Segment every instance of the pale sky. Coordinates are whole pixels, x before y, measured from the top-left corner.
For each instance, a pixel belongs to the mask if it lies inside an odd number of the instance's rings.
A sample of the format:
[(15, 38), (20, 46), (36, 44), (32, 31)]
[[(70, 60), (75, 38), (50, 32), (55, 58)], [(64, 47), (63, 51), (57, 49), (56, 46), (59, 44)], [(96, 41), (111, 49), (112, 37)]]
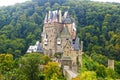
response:
[(26, 1), (30, 1), (28, 0), (0, 0), (0, 6), (4, 6), (13, 5), (17, 3), (21, 3)]
[(115, 2), (120, 3), (120, 0), (92, 0), (90, 1), (95, 1), (106, 2)]
[[(13, 5), (17, 3), (21, 3), (27, 1), (31, 1), (29, 0), (0, 0), (0, 6), (4, 6)], [(92, 0), (90, 1), (95, 1), (108, 2), (116, 2), (120, 3), (120, 0)]]

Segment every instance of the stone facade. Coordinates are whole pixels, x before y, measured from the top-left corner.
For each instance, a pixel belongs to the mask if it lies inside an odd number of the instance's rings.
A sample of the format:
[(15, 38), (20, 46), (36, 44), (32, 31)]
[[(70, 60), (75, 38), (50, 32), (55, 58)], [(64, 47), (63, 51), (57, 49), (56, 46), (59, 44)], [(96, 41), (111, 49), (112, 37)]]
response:
[[(62, 59), (64, 56), (64, 58), (66, 57), (70, 57), (71, 60), (68, 61), (72, 61), (72, 65), (76, 65), (77, 63), (77, 59), (79, 63), (80, 62), (81, 65), (81, 57), (82, 59), (81, 55), (82, 49), (80, 48), (82, 48), (79, 43), (79, 39), (76, 35), (76, 28), (74, 19), (70, 17), (70, 16), (67, 11), (62, 16), (61, 10), (56, 10), (54, 11), (50, 11), (47, 13), (45, 18), (44, 21), (43, 31), (41, 35), (42, 37), (42, 47), (44, 51), (44, 54), (46, 54), (52, 57), (54, 57), (54, 54), (57, 53), (63, 53)], [(65, 59), (64, 61), (66, 61)]]

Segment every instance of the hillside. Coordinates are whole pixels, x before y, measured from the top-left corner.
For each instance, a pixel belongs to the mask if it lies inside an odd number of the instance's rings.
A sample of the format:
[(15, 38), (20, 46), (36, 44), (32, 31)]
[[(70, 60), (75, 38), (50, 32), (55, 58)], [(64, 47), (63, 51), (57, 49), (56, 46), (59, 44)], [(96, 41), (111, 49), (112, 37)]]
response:
[[(48, 79), (59, 80), (65, 80), (65, 77), (62, 75), (61, 70), (58, 63), (51, 62), (50, 58), (41, 54), (25, 54), (27, 49), (28, 49), (29, 45), (35, 44), (37, 40), (41, 41), (41, 33), (42, 31), (44, 18), (46, 14), (49, 10), (62, 10), (62, 12), (69, 11), (69, 14), (75, 19), (77, 26), (77, 35), (79, 36), (80, 40), (84, 41), (84, 53), (82, 59), (83, 62), (82, 67), (79, 71), (80, 75), (79, 75), (73, 80), (95, 79), (102, 80), (119, 79), (120, 77), (120, 13), (120, 4), (114, 3), (108, 3), (92, 2), (89, 0), (32, 0), (21, 4), (17, 4), (13, 6), (4, 7), (0, 7), (0, 80), (2, 79), (21, 80), (25, 79), (28, 80)], [(107, 68), (108, 64), (108, 62), (107, 64), (108, 59), (115, 59), (115, 64), (114, 71), (111, 69)], [(45, 69), (39, 69), (37, 68), (41, 65), (45, 65)], [(8, 53), (10, 54), (5, 54)], [(52, 77), (51, 75), (52, 72)]]
[[(4, 80), (2, 79), (9, 80), (52, 80), (66, 80), (66, 77), (68, 76), (63, 76), (62, 70), (63, 69), (59, 67), (59, 63), (55, 62), (51, 62), (51, 59), (49, 57), (42, 54), (36, 53), (32, 53), (28, 54), (24, 54), (26, 55), (20, 57), (20, 58), (13, 59), (13, 55), (9, 54), (0, 54), (0, 80)], [(115, 61), (115, 66), (114, 70), (107, 68), (107, 64), (106, 63), (107, 59), (106, 57), (101, 55), (102, 54), (93, 54), (90, 58), (88, 55), (84, 54), (83, 53), (82, 62), (82, 66), (79, 70), (79, 75), (75, 78), (72, 80), (113, 80), (120, 79), (120, 62)]]
[(120, 63), (116, 61), (115, 62), (115, 69), (113, 70), (107, 67), (107, 63), (106, 63), (108, 59), (109, 58), (107, 58), (104, 56), (100, 54), (93, 54), (90, 58), (88, 55), (84, 54), (83, 55), (82, 59), (83, 61), (82, 68), (80, 70), (79, 75), (75, 78), (72, 80), (115, 80), (120, 78), (119, 69), (119, 67)]
[(32, 0), (31, 2), (27, 2), (23, 4), (16, 4), (15, 6), (1, 7), (0, 10), (0, 53), (10, 53), (14, 55), (14, 57), (17, 57), (24, 54), (30, 44), (34, 44), (36, 40), (40, 40), (41, 39), (40, 35), (42, 30), (44, 18), (45, 14), (50, 10), (54, 10), (59, 9), (63, 11), (63, 12), (67, 10), (68, 10), (71, 16), (75, 18), (77, 25), (77, 30), (79, 38), (84, 41), (84, 52), (85, 52), (89, 55), (91, 55), (93, 53), (102, 54), (112, 59), (120, 60), (120, 14), (119, 16), (120, 10), (120, 4), (114, 3), (100, 3), (88, 1), (75, 0), (77, 1), (69, 0), (49, 0), (51, 1), (45, 0)]

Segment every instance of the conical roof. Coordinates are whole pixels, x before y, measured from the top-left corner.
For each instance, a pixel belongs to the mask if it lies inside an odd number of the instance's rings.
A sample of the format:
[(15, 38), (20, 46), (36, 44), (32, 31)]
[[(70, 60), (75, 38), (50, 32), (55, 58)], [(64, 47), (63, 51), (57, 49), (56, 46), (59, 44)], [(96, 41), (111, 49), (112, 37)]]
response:
[(71, 40), (71, 45), (74, 49), (75, 50), (80, 50), (79, 39), (80, 38), (76, 37), (75, 40)]
[(70, 17), (66, 17), (63, 22), (64, 23), (69, 24), (73, 22), (71, 18)]

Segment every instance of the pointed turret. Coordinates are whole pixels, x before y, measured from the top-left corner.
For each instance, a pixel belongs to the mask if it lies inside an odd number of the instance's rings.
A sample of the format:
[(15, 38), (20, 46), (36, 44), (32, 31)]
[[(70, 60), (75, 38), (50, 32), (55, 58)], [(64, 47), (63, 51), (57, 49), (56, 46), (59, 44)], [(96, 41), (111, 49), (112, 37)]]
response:
[(59, 23), (62, 23), (62, 14), (60, 9), (59, 12)]
[(69, 14), (68, 15), (68, 11), (67, 11), (64, 13), (63, 20), (62, 19), (63, 23), (68, 24), (72, 24), (73, 22), (73, 21)]
[(58, 10), (54, 10), (56, 11), (52, 11), (52, 22), (58, 22)]
[(47, 23), (48, 22), (48, 18), (47, 13), (44, 20), (44, 23)]
[(73, 21), (72, 26), (74, 31), (76, 31), (76, 27), (74, 22)]
[(72, 39), (75, 39), (76, 37), (76, 27), (74, 21), (72, 24)]
[(51, 22), (51, 11), (49, 11), (48, 16), (48, 22)]
[(68, 11), (65, 12), (63, 18), (64, 16), (64, 20), (67, 16), (68, 14)]

